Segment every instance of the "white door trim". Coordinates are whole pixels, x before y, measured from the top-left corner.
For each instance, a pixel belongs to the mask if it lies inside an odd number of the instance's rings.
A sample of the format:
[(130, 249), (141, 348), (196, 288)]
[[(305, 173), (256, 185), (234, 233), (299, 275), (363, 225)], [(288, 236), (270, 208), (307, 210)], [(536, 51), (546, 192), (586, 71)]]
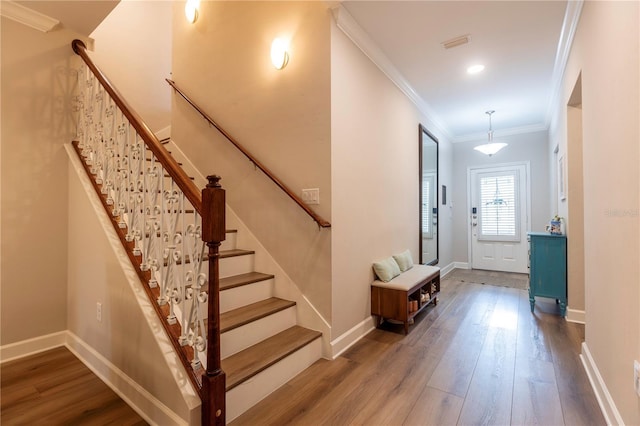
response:
[(476, 171), (486, 169), (504, 167), (524, 166), (526, 171), (526, 180), (525, 184), (526, 192), (526, 220), (524, 225), (526, 232), (530, 232), (531, 228), (531, 196), (530, 161), (521, 161), (519, 162), (499, 163), (487, 165), (469, 166), (467, 169), (467, 198), (466, 207), (467, 235), (468, 264), (470, 268), (473, 263), (472, 254), (472, 225), (470, 220), (471, 212), (472, 185), (471, 176), (472, 171)]

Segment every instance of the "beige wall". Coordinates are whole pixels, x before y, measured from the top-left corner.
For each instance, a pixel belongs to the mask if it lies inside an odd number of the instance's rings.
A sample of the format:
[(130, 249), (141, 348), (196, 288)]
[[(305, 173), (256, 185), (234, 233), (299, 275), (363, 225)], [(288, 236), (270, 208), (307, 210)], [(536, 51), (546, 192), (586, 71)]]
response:
[[(417, 263), (419, 238), (418, 177), (418, 124), (422, 123), (439, 138), (441, 183), (447, 185), (449, 194), (453, 193), (450, 178), (451, 151), (448, 142), (404, 94), (351, 41), (336, 25), (332, 23), (331, 72), (332, 119), (331, 123), (333, 215), (332, 270), (333, 292), (332, 337), (337, 337), (370, 317), (370, 284), (374, 278), (371, 265), (375, 261), (409, 249)], [(440, 267), (451, 263), (450, 250), (446, 245), (451, 238), (451, 227), (446, 213), (440, 221)]]
[(134, 1), (126, 0), (120, 2), (116, 7), (93, 32), (90, 36), (95, 40), (94, 51), (90, 53), (93, 59), (134, 109), (154, 132), (169, 126), (171, 119), (171, 95), (169, 85), (165, 82), (165, 78), (170, 78), (171, 70), (172, 36), (172, 22), (173, 2), (163, 1)]
[[(173, 43), (173, 78), (212, 117), (298, 194), (305, 188), (320, 188), (320, 205), (314, 207), (326, 220), (331, 220), (330, 93), (330, 60), (329, 12), (323, 2), (203, 2), (198, 21), (193, 26), (184, 20), (183, 3), (177, 1), (174, 6)], [(331, 319), (331, 229), (320, 230), (308, 216), (234, 148), (211, 128), (183, 100), (173, 97), (172, 135), (176, 143), (204, 175), (221, 174), (229, 205), (248, 226), (326, 320)], [(285, 69), (278, 71), (270, 63), (270, 45), (275, 36), (291, 39), (290, 61)]]
[(572, 310), (584, 311), (585, 307), (584, 284), (585, 280), (584, 269), (584, 222), (583, 159), (582, 148), (583, 144), (582, 133), (582, 110), (580, 104), (566, 107), (567, 125), (566, 187), (567, 198), (560, 203), (566, 212), (561, 215), (565, 219), (567, 239), (567, 259), (568, 299), (569, 317), (571, 318)]
[(75, 132), (71, 113), (74, 77), (70, 70), (71, 62), (76, 60), (70, 46), (72, 40), (80, 35), (64, 29), (43, 33), (2, 17), (1, 28), (2, 37), (1, 54), (2, 79), (1, 180), (2, 204), (1, 210), (2, 244), (1, 288), (1, 345), (60, 331), (66, 329), (66, 296), (67, 168), (63, 144), (70, 141)]
[[(69, 195), (69, 223), (74, 225), (68, 227), (68, 292), (67, 329), (183, 419), (189, 419), (200, 402), (189, 382), (171, 345), (114, 230), (84, 171), (77, 160), (69, 165), (68, 179)], [(146, 406), (148, 416), (157, 421), (165, 418)], [(177, 383), (181, 383), (193, 396), (184, 398)], [(106, 370), (109, 381), (118, 383), (119, 377)], [(96, 318), (97, 303), (101, 303), (102, 315), (100, 322)], [(88, 190), (94, 200), (93, 205), (87, 195)], [(174, 379), (173, 374), (179, 375), (180, 381)]]
[[(586, 314), (586, 344), (625, 424), (640, 424), (640, 401), (633, 390), (633, 360), (640, 358), (640, 300), (639, 267), (640, 243), (640, 193), (639, 170), (640, 159), (638, 118), (640, 114), (639, 101), (639, 4), (635, 2), (604, 2), (586, 1), (584, 6), (563, 81), (563, 92), (552, 127), (552, 147), (559, 143), (561, 153), (567, 151), (566, 107), (580, 72), (582, 77), (584, 209), (585, 302)], [(569, 158), (569, 169), (573, 159)]]
[(453, 144), (454, 170), (454, 184), (456, 191), (451, 196), (454, 207), (454, 227), (456, 231), (453, 236), (453, 257), (456, 262), (470, 262), (468, 255), (468, 237), (469, 215), (467, 180), (467, 172), (469, 167), (476, 166), (489, 166), (509, 163), (526, 161), (530, 162), (531, 204), (531, 231), (543, 231), (550, 218), (549, 213), (549, 163), (547, 155), (548, 139), (548, 133), (544, 131), (499, 137), (499, 139), (509, 144), (491, 158), (472, 149), (479, 144), (486, 143), (486, 139)]

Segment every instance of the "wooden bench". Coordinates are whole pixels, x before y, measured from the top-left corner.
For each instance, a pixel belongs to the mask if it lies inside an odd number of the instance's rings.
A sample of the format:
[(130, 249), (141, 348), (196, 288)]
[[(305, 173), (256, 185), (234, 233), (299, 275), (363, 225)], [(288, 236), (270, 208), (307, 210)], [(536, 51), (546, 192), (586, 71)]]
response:
[(432, 302), (436, 306), (438, 295), (440, 291), (440, 268), (426, 265), (416, 265), (388, 282), (377, 280), (371, 284), (371, 314), (378, 317), (378, 327), (386, 318), (404, 323), (405, 334), (409, 333), (408, 328), (414, 317)]

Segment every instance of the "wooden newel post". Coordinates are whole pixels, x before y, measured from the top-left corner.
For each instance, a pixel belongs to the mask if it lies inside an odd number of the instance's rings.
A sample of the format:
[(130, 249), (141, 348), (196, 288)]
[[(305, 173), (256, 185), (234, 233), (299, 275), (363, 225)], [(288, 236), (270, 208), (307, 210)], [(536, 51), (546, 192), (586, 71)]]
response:
[(202, 191), (203, 214), (202, 216), (203, 240), (209, 248), (209, 287), (207, 333), (207, 367), (202, 379), (203, 398), (202, 403), (202, 425), (224, 425), (226, 421), (225, 395), (226, 377), (221, 368), (220, 349), (219, 269), (219, 248), (226, 235), (225, 206), (225, 190), (220, 186), (220, 176), (207, 176), (208, 184)]

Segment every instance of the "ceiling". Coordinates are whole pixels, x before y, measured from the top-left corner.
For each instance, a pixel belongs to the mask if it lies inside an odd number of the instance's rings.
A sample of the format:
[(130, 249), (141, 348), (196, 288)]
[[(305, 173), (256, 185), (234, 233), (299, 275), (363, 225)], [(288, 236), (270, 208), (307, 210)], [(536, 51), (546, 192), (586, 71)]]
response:
[(20, 0), (14, 2), (55, 19), (61, 22), (64, 27), (75, 31), (82, 35), (89, 36), (93, 31), (116, 6), (120, 0), (95, 0), (91, 1), (67, 0)]
[[(554, 69), (567, 5), (567, 1), (343, 1), (342, 6), (428, 107), (433, 118), (454, 142), (486, 137), (489, 123), (485, 110), (495, 110), (492, 120), (496, 135), (548, 129), (548, 111), (554, 89)], [(470, 35), (470, 43), (446, 50), (441, 43), (463, 35)], [(480, 74), (470, 75), (465, 70), (473, 64), (482, 64), (486, 67)]]
[[(340, 3), (358, 28), (381, 55), (373, 58), (376, 63), (390, 63), (394, 70), (386, 74), (409, 85), (408, 91), (427, 114), (453, 142), (484, 138), (488, 129), (487, 110), (495, 110), (492, 120), (496, 136), (548, 129), (549, 108), (556, 85), (557, 73), (561, 43), (567, 36), (563, 31), (567, 0), (495, 1), (407, 1), (353, 0)], [(60, 21), (66, 27), (88, 36), (120, 0), (77, 1), (22, 0), (17, 2)], [(446, 50), (442, 43), (462, 35), (470, 35), (470, 43)], [(471, 64), (485, 64), (484, 72), (474, 75), (467, 74), (466, 70)]]

